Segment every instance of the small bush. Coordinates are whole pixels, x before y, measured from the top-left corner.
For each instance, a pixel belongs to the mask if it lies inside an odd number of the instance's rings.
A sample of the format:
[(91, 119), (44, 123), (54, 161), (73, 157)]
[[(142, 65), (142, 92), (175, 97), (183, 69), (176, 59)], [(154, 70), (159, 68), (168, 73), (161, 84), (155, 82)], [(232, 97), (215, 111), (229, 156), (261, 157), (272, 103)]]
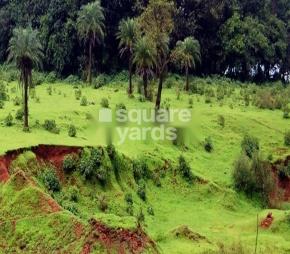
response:
[(6, 86), (4, 82), (0, 82), (0, 101), (6, 101), (8, 99), (8, 95), (6, 90)]
[(193, 97), (189, 98), (189, 108), (193, 108), (193, 98), (191, 98)]
[(76, 155), (70, 154), (71, 155), (67, 155), (64, 157), (63, 164), (63, 169), (65, 173), (70, 173), (76, 170), (78, 165), (78, 163)]
[(3, 109), (5, 104), (4, 101), (0, 100), (0, 109)]
[(121, 110), (126, 111), (127, 109), (124, 103), (118, 103), (120, 104), (116, 104), (116, 111), (117, 111)]
[(133, 161), (133, 173), (135, 181), (137, 181), (137, 182), (142, 179), (151, 177), (150, 176), (150, 174), (148, 166), (145, 160), (144, 159), (141, 159)]
[(252, 158), (252, 155), (256, 152), (258, 152), (260, 148), (259, 144), (259, 140), (255, 137), (248, 134), (246, 134), (243, 139), (241, 145), (242, 149), (246, 154), (249, 158)]
[(179, 170), (183, 178), (184, 178), (189, 181), (190, 181), (194, 178), (193, 177), (190, 166), (189, 165), (183, 156), (181, 155), (179, 158)]
[(236, 163), (235, 161), (233, 176), (235, 187), (237, 190), (242, 191), (248, 194), (254, 193), (253, 192), (255, 188), (255, 182), (254, 175), (251, 168), (251, 163), (250, 158), (243, 154), (237, 159)]
[(125, 200), (127, 204), (132, 205), (133, 205), (133, 197), (131, 193), (127, 193), (125, 196)]
[(13, 125), (13, 117), (10, 112), (4, 120), (4, 122), (5, 126), (9, 127)]
[(71, 186), (68, 190), (67, 196), (68, 195), (70, 201), (74, 202), (78, 202), (79, 198), (79, 189), (75, 186)]
[(143, 212), (142, 208), (141, 208), (139, 213), (137, 217), (137, 223), (140, 224), (144, 223), (145, 219), (145, 216)]
[(134, 210), (133, 205), (129, 204), (128, 204), (126, 208), (126, 212), (131, 216), (135, 215), (134, 214)]
[(53, 91), (52, 86), (48, 86), (47, 89), (48, 96), (49, 94), (51, 96)]
[(15, 118), (17, 120), (21, 120), (19, 121), (23, 120), (24, 115), (24, 111), (22, 107), (16, 111)]
[(43, 123), (43, 128), (48, 131), (55, 134), (59, 134), (60, 131), (56, 124), (55, 120), (45, 120), (44, 125)]
[(94, 80), (93, 85), (93, 87), (96, 89), (100, 88), (106, 85), (106, 76), (102, 74), (101, 74)]
[(51, 72), (46, 76), (45, 81), (47, 83), (55, 83), (57, 80), (57, 76), (55, 72)]
[(139, 98), (139, 102), (146, 102), (146, 99), (144, 95), (140, 95)]
[(140, 180), (138, 185), (137, 192), (138, 196), (144, 201), (146, 201), (146, 186), (145, 181), (141, 180)]
[(152, 216), (154, 216), (155, 215), (153, 207), (149, 206), (147, 209), (147, 213)]
[(213, 147), (214, 149), (212, 139), (210, 137), (206, 137), (208, 138), (205, 138), (204, 147), (205, 150), (210, 153), (211, 151), (212, 153)]
[(109, 102), (107, 98), (102, 98), (100, 104), (102, 108), (109, 108)]
[(73, 125), (69, 125), (68, 130), (68, 136), (71, 137), (76, 137), (77, 133), (76, 127)]
[(47, 190), (55, 192), (60, 191), (60, 183), (58, 179), (54, 170), (49, 168), (47, 168), (41, 173), (39, 177), (42, 182), (46, 188)]
[(80, 89), (76, 89), (78, 90), (75, 90), (75, 98), (76, 100), (80, 100), (80, 99), (82, 95), (82, 91)]
[(287, 130), (284, 136), (284, 143), (286, 146), (290, 146), (290, 129), (288, 132)]
[(76, 84), (80, 83), (80, 80), (78, 76), (72, 75), (70, 75), (63, 81), (70, 84)]
[(16, 96), (13, 100), (14, 106), (20, 106), (22, 103), (22, 99), (20, 97)]
[(88, 102), (86, 96), (84, 96), (81, 98), (80, 105), (81, 106), (87, 106), (88, 104)]
[(107, 210), (109, 205), (108, 206), (108, 201), (106, 196), (102, 194), (98, 196), (98, 206), (101, 211), (104, 212)]

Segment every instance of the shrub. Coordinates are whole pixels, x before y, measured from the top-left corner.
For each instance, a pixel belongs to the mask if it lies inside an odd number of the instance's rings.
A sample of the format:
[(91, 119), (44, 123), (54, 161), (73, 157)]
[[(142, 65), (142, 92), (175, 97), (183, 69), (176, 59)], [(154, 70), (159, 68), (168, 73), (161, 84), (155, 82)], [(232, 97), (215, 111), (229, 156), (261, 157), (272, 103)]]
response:
[(71, 137), (76, 137), (77, 133), (76, 127), (75, 126), (71, 124), (70, 126), (69, 124), (68, 131), (68, 136)]
[(287, 130), (284, 136), (284, 143), (286, 146), (290, 146), (290, 129), (288, 132)]
[(133, 197), (131, 193), (127, 193), (126, 195), (125, 193), (125, 200), (128, 205), (133, 205)]
[(72, 75), (70, 75), (63, 81), (70, 84), (76, 84), (80, 82), (80, 80), (78, 76)]
[(290, 108), (287, 106), (286, 105), (283, 109), (283, 118), (285, 119), (289, 119), (290, 117)]
[(76, 169), (78, 165), (77, 156), (72, 154), (68, 155), (67, 154), (64, 158), (63, 163), (63, 169), (65, 173), (70, 173), (76, 170)]
[(45, 81), (47, 83), (55, 83), (57, 80), (57, 76), (55, 72), (51, 72), (46, 76)]
[(138, 160), (134, 160), (133, 163), (133, 173), (135, 181), (138, 181), (145, 178), (149, 178), (150, 174), (148, 166), (145, 160), (144, 159), (140, 159)]
[(127, 109), (124, 103), (118, 103), (120, 104), (116, 104), (116, 111), (122, 110), (126, 111)]
[(5, 104), (4, 105), (4, 101), (0, 100), (0, 109), (3, 109)]
[(265, 204), (269, 203), (270, 194), (273, 192), (274, 184), (275, 186), (270, 165), (266, 162), (262, 160), (258, 153), (254, 153), (251, 159), (246, 154), (242, 154), (235, 163), (234, 168), (233, 177), (236, 190), (242, 191), (251, 196), (257, 194)]
[(84, 96), (81, 98), (80, 105), (81, 106), (87, 106), (88, 104), (88, 102), (86, 96)]
[(211, 137), (207, 137), (206, 139), (205, 137), (204, 148), (205, 150), (210, 153), (211, 151), (212, 153), (213, 147), (213, 143)]
[(146, 99), (144, 95), (140, 95), (139, 98), (139, 102), (146, 102)]
[(80, 100), (81, 96), (82, 96), (82, 91), (80, 89), (76, 89), (78, 90), (75, 90), (75, 96), (76, 100)]
[(193, 108), (193, 98), (191, 98), (193, 97), (189, 98), (189, 108)]
[(102, 108), (109, 108), (109, 102), (107, 98), (102, 98), (100, 104)]
[(42, 171), (39, 177), (42, 182), (46, 188), (47, 190), (55, 192), (60, 191), (60, 183), (58, 179), (54, 170), (50, 168), (48, 168), (43, 171), (43, 173)]
[(70, 201), (74, 202), (78, 202), (79, 198), (79, 189), (75, 186), (71, 186), (68, 190), (67, 196), (68, 195)]
[(16, 111), (15, 118), (17, 120), (23, 120), (24, 114), (24, 110), (22, 107)]
[(43, 128), (48, 131), (55, 134), (59, 134), (60, 131), (56, 124), (55, 120), (45, 120), (44, 125), (43, 123)]
[(169, 110), (170, 108), (170, 100), (171, 99), (168, 98), (164, 99), (161, 103), (160, 109), (161, 108), (162, 109)]
[(225, 119), (223, 115), (219, 115), (218, 118), (218, 123), (223, 129), (225, 126)]
[(154, 211), (153, 207), (149, 206), (147, 209), (147, 213), (152, 216), (154, 216)]
[(137, 217), (137, 223), (140, 224), (144, 222), (145, 220), (145, 216), (143, 212), (142, 208), (141, 208), (139, 213)]
[(176, 86), (177, 81), (176, 80), (174, 77), (169, 77), (165, 80), (164, 85), (166, 88), (171, 88), (175, 86)]
[(0, 81), (0, 101), (5, 101), (9, 98), (8, 97), (6, 90), (6, 86), (5, 83)]
[(9, 127), (13, 125), (13, 117), (10, 112), (4, 120), (4, 122), (5, 126)]
[(52, 87), (53, 86), (49, 86), (48, 85), (47, 90), (48, 95), (52, 95), (53, 90)]
[(108, 209), (108, 201), (106, 195), (102, 194), (101, 193), (98, 197), (98, 206), (101, 211), (104, 212)]
[(237, 190), (242, 191), (248, 194), (254, 193), (253, 192), (255, 188), (255, 177), (251, 168), (251, 163), (250, 158), (243, 154), (235, 161), (234, 168), (233, 176), (235, 187)]
[(134, 205), (128, 204), (126, 208), (126, 212), (131, 216), (135, 215), (134, 214), (134, 211), (133, 206)]
[(146, 185), (144, 180), (140, 180), (138, 184), (137, 193), (140, 198), (144, 201), (146, 201)]
[(246, 154), (249, 158), (252, 158), (252, 155), (256, 152), (258, 152), (260, 148), (259, 144), (259, 140), (255, 137), (248, 134), (246, 134), (243, 139), (241, 145), (242, 149)]
[(93, 83), (93, 87), (96, 89), (100, 88), (106, 85), (106, 76), (104, 74), (100, 74), (94, 81)]
[(205, 102), (206, 104), (210, 104), (212, 102), (211, 97), (207, 96), (205, 98)]
[(90, 180), (96, 179), (100, 181), (102, 183), (106, 183), (106, 182), (108, 178), (108, 172), (111, 165), (109, 165), (107, 160), (109, 160), (106, 151), (101, 148), (95, 148), (85, 151), (83, 151), (83, 153), (81, 157), (79, 168), (80, 172), (85, 178), (85, 179)]
[(13, 100), (14, 106), (18, 106), (22, 104), (22, 99), (20, 97), (16, 96)]
[(189, 165), (183, 156), (181, 155), (179, 158), (179, 170), (183, 178), (184, 178), (189, 181), (190, 181), (194, 178), (193, 177), (190, 166)]

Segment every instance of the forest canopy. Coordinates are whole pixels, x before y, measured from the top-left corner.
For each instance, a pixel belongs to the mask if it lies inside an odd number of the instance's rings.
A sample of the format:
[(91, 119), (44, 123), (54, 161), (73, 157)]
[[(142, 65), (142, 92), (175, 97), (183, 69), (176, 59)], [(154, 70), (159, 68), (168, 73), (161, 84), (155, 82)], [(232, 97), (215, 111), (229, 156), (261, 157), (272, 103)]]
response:
[[(200, 58), (194, 70), (189, 68), (189, 72), (199, 75), (224, 74), (243, 80), (265, 81), (272, 79), (279, 79), (285, 73), (289, 73), (290, 63), (290, 0), (173, 0), (173, 23), (168, 36), (168, 49), (173, 50), (178, 41), (182, 41), (190, 37), (198, 41), (200, 45)], [(77, 23), (79, 12), (83, 6), (94, 1), (84, 0), (2, 0), (0, 4), (0, 62), (5, 64), (8, 54), (9, 41), (12, 36), (14, 28), (30, 26), (38, 31), (44, 54), (43, 71), (54, 71), (63, 77), (72, 74), (83, 76), (84, 66), (88, 65), (86, 55), (89, 47), (84, 47), (83, 42), (79, 37)], [(93, 45), (92, 63), (96, 72), (113, 72), (128, 68), (128, 60), (124, 57), (120, 57), (119, 45), (120, 41), (117, 35), (120, 22), (129, 18), (140, 19), (144, 13), (149, 1), (143, 0), (104, 0), (100, 2), (104, 13), (103, 29), (104, 38)], [(177, 67), (169, 63), (165, 70), (180, 71)]]

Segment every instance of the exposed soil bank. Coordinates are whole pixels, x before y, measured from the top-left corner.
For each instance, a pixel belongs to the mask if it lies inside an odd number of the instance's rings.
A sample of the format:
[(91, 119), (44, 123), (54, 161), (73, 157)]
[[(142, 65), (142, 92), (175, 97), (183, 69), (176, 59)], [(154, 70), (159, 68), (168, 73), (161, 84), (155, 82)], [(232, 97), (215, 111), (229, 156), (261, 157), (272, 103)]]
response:
[(0, 182), (6, 182), (9, 178), (9, 168), (13, 160), (14, 160), (22, 153), (28, 150), (30, 150), (35, 154), (38, 161), (43, 161), (52, 163), (56, 168), (60, 168), (62, 164), (63, 160), (66, 155), (76, 153), (80, 153), (80, 152), (82, 148), (80, 147), (61, 146), (49, 145), (40, 145), (35, 147), (19, 149), (11, 151), (8, 151), (5, 155), (1, 156), (0, 157)]
[(290, 165), (290, 156), (289, 156), (285, 158), (287, 159), (281, 160), (279, 160), (272, 165), (272, 169), (276, 176), (278, 189), (280, 191), (282, 191), (282, 197), (279, 198), (282, 199), (284, 200), (282, 201), (290, 201), (290, 179), (288, 176), (280, 177), (279, 174), (279, 167), (281, 167), (281, 165), (286, 167)]

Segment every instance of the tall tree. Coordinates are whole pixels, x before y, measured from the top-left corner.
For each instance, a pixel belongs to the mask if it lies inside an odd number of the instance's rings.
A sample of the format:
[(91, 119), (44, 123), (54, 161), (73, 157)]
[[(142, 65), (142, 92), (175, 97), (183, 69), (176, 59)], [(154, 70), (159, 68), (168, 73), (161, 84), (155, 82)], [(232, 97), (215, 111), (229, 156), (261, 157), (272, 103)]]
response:
[(29, 88), (32, 84), (32, 71), (33, 67), (38, 67), (41, 65), (43, 56), (42, 49), (38, 36), (38, 32), (30, 27), (24, 28), (15, 28), (13, 31), (13, 35), (11, 39), (10, 39), (8, 51), (9, 50), (8, 61), (15, 61), (18, 69), (20, 70), (20, 82), (22, 89), (23, 93), (24, 105), (24, 130), (29, 131), (28, 113), (29, 115), (28, 106), (28, 94)]
[(103, 9), (99, 1), (95, 1), (86, 5), (82, 7), (79, 13), (77, 20), (77, 29), (80, 37), (88, 46), (88, 57), (87, 78), (87, 82), (92, 83), (92, 66), (93, 52), (92, 52), (96, 42), (101, 42), (104, 38), (104, 19)]
[(182, 69), (185, 69), (186, 77), (186, 81), (185, 90), (189, 92), (189, 69), (191, 68), (195, 68), (197, 63), (198, 62), (199, 62), (201, 57), (200, 52), (200, 46), (199, 42), (192, 37), (188, 37), (183, 41), (178, 41), (176, 47), (173, 51), (172, 53), (172, 57), (173, 61), (179, 65)]
[(133, 46), (137, 38), (137, 26), (136, 22), (132, 19), (125, 19), (127, 20), (122, 20), (119, 25), (117, 36), (117, 37), (120, 41), (119, 45), (120, 51), (121, 56), (122, 56), (126, 53), (128, 53), (129, 61), (129, 67), (128, 65), (129, 71), (129, 84), (128, 93), (130, 96), (133, 92), (132, 80), (133, 62)]
[(133, 63), (137, 65), (136, 66), (138, 74), (142, 77), (143, 81), (144, 95), (147, 100), (148, 98), (148, 81), (149, 77), (153, 75), (153, 67), (155, 66), (156, 54), (155, 49), (152, 45), (149, 39), (145, 37), (141, 37), (143, 38), (138, 39), (134, 47), (134, 52)]
[(170, 41), (170, 34), (172, 33), (174, 26), (173, 16), (175, 8), (173, 1), (163, 0), (149, 0), (149, 4), (141, 15), (139, 19), (140, 24), (143, 31), (151, 40), (156, 51), (156, 73), (159, 80), (155, 107), (158, 109), (160, 108), (161, 99), (163, 83), (164, 76), (170, 57), (169, 43)]

